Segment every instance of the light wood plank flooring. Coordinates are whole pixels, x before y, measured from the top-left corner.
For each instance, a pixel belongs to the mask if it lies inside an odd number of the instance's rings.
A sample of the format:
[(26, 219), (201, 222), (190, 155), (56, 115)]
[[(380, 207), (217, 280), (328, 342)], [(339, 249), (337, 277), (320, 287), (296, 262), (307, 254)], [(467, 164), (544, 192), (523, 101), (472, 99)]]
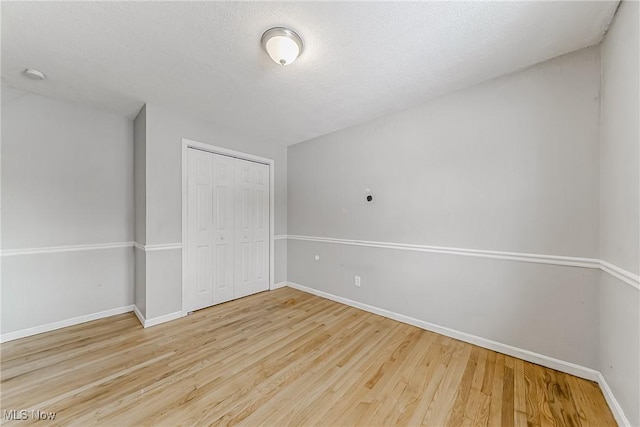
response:
[(423, 330), (292, 289), (283, 288), (213, 307), (156, 327), (142, 329), (134, 315), (125, 314), (3, 344), (1, 348), (1, 409), (55, 411), (55, 420), (40, 425), (221, 425), (232, 424), (282, 426), (293, 425), (398, 425), (461, 426), (465, 425), (518, 426), (611, 426), (616, 425), (597, 384)]

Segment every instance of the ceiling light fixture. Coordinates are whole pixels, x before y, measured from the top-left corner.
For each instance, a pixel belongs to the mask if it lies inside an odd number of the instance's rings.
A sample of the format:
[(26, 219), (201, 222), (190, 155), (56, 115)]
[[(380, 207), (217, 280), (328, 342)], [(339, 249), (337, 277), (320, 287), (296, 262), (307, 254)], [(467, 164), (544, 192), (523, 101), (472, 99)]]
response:
[(47, 78), (45, 74), (40, 71), (33, 69), (26, 68), (23, 72), (24, 75), (29, 78), (33, 80), (43, 80)]
[(281, 65), (288, 65), (295, 61), (303, 49), (303, 44), (302, 40), (298, 34), (291, 30), (283, 27), (275, 27), (268, 30), (262, 35), (261, 42), (263, 47), (273, 61)]

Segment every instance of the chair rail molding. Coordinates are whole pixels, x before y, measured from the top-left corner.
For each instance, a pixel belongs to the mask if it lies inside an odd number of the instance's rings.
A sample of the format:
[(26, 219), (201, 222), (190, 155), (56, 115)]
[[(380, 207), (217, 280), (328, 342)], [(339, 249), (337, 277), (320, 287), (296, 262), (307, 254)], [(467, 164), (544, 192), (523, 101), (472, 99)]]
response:
[(151, 245), (145, 245), (134, 242), (133, 246), (138, 249), (147, 252), (165, 250), (182, 249), (182, 243), (155, 244)]
[(593, 258), (514, 252), (436, 246), (400, 243), (358, 240), (298, 235), (285, 235), (288, 240), (306, 241), (356, 246), (434, 253), (495, 259), (544, 264), (584, 268), (599, 269), (611, 275), (637, 290), (640, 290), (640, 276), (608, 262), (600, 259)]
[(65, 252), (96, 250), (101, 250), (119, 248), (126, 248), (134, 246), (134, 242), (118, 242), (114, 243), (105, 243), (93, 244), (73, 245), (59, 246), (16, 249), (1, 250), (0, 255), (5, 256), (15, 256), (30, 255), (50, 253)]

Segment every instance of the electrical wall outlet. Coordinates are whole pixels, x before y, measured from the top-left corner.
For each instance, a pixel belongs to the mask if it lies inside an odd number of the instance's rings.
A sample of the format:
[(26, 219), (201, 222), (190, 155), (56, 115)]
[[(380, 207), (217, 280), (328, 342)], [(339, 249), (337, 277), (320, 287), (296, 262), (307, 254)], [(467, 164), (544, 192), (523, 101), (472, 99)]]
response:
[(361, 277), (359, 276), (355, 276), (354, 279), (354, 284), (356, 287), (360, 287), (361, 285)]

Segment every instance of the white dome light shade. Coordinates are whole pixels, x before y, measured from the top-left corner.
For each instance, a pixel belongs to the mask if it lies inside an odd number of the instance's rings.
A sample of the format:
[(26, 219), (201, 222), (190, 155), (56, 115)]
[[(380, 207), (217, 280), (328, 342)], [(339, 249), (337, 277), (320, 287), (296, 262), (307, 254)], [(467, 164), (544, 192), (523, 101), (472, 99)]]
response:
[(299, 47), (294, 41), (289, 38), (281, 36), (276, 36), (269, 39), (266, 43), (265, 49), (274, 62), (284, 65), (290, 64), (296, 59), (299, 54)]
[(301, 52), (303, 46), (301, 38), (294, 32), (288, 29), (280, 27), (268, 29), (262, 36), (262, 45), (273, 61), (281, 65), (288, 65), (295, 61)]

